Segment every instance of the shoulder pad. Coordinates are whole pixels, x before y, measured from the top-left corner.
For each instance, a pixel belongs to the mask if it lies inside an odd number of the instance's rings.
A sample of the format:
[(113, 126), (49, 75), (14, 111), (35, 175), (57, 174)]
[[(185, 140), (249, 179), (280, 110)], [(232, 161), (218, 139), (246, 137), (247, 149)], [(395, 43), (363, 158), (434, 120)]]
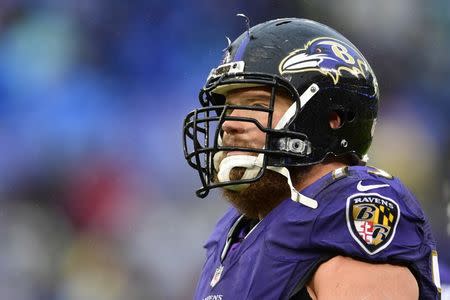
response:
[[(366, 257), (379, 257), (381, 260), (398, 252), (410, 252), (422, 245), (423, 231), (420, 227), (424, 224), (423, 214), (416, 200), (406, 190), (399, 180), (392, 177), (382, 176), (369, 172), (373, 169), (366, 167), (351, 167), (348, 171), (348, 175), (321, 192), (321, 202), (326, 204), (315, 221), (313, 241), (317, 246), (336, 249), (337, 252), (353, 256)], [(415, 208), (413, 213), (408, 206), (412, 204)]]

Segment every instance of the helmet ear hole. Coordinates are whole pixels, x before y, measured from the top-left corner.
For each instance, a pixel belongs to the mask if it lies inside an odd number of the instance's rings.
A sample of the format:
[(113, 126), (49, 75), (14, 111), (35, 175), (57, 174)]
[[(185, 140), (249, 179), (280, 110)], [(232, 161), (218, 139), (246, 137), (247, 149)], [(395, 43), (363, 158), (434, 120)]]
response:
[(330, 128), (335, 130), (340, 128), (343, 126), (344, 120), (344, 115), (343, 111), (338, 110), (334, 110), (329, 113), (329, 118), (328, 116), (329, 124)]

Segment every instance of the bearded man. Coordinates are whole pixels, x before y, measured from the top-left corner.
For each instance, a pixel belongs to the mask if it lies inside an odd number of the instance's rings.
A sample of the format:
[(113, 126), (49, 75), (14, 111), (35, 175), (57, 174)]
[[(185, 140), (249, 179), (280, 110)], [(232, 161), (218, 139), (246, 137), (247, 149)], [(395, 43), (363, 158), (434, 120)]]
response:
[(211, 71), (199, 97), (202, 107), (188, 114), (184, 123), (184, 154), (189, 164), (198, 171), (202, 186), (197, 192), (198, 197), (205, 197), (211, 188), (223, 188), (225, 196), (232, 205), (219, 222), (205, 245), (206, 259), (194, 298), (203, 299), (440, 299), (440, 287), (436, 247), (428, 222), (417, 200), (398, 179), (381, 170), (366, 166), (367, 152), (372, 141), (378, 110), (379, 94), (377, 81), (374, 72), (359, 50), (342, 35), (329, 27), (310, 20), (289, 18), (268, 21), (250, 28), (228, 46), (222, 63)]

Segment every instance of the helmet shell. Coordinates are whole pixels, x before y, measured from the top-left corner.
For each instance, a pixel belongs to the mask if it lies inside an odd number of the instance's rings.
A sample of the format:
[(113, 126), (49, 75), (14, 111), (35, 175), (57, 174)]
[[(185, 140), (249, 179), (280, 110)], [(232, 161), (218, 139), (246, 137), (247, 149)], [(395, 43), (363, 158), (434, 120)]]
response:
[[(263, 74), (279, 78), (294, 89), (293, 97), (303, 94), (313, 83), (319, 85), (319, 91), (305, 106), (300, 108), (294, 119), (286, 126), (287, 130), (305, 134), (312, 147), (311, 153), (300, 158), (280, 157), (271, 160), (273, 165), (302, 165), (320, 162), (329, 154), (340, 155), (348, 153), (355, 154), (361, 159), (367, 152), (370, 146), (378, 110), (379, 92), (376, 77), (369, 64), (357, 48), (339, 32), (323, 24), (306, 19), (284, 18), (269, 21), (255, 26), (240, 35), (226, 50), (222, 63), (244, 62), (243, 74), (237, 73), (236, 78), (241, 78), (241, 85), (233, 84), (235, 88), (249, 86), (245, 74)], [(331, 112), (337, 112), (341, 120), (341, 127), (334, 129), (330, 127), (329, 120)], [(216, 86), (215, 92), (229, 90), (224, 88), (228, 84), (225, 79), (221, 85)], [(268, 147), (277, 147), (278, 139), (274, 137)]]

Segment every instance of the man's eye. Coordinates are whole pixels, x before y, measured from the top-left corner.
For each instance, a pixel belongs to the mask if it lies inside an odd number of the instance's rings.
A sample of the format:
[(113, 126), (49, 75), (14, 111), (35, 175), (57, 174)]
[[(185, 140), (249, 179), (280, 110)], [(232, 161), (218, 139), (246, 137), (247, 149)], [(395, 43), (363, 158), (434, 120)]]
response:
[(256, 103), (251, 106), (262, 108), (268, 108), (268, 104), (258, 103)]

